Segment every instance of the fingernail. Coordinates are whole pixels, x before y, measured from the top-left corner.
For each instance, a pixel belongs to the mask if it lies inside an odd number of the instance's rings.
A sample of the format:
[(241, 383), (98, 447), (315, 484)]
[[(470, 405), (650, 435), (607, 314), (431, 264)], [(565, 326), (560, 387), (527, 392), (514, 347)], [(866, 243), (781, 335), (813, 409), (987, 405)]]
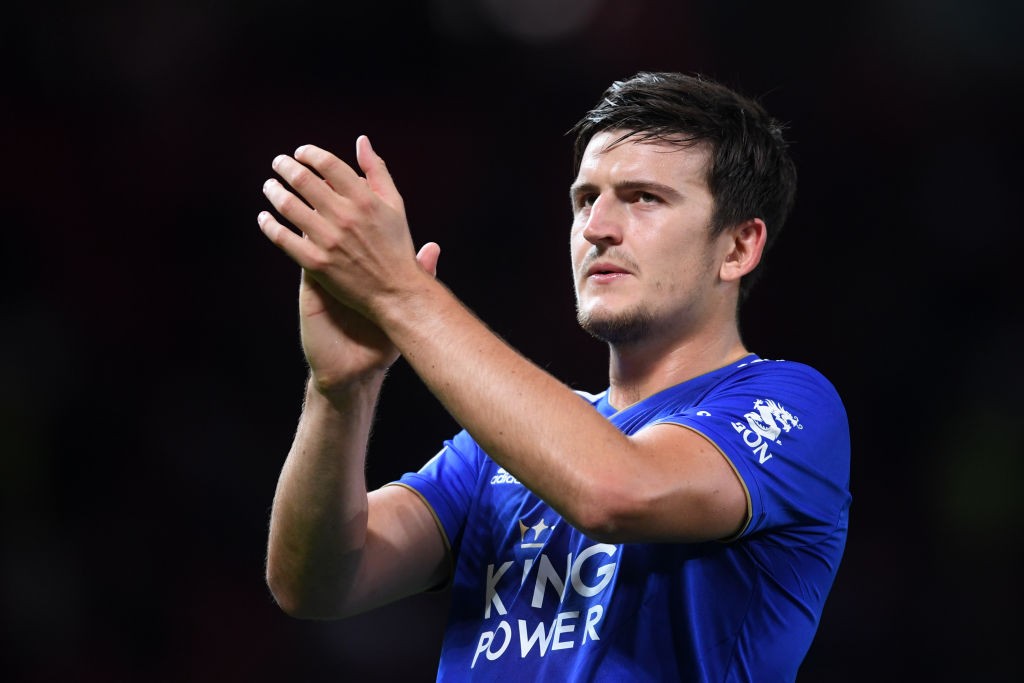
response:
[(277, 155), (279, 156), (275, 157), (272, 163), (272, 167), (276, 169), (278, 168), (278, 167), (282, 162), (285, 158), (285, 156), (283, 155)]
[(295, 151), (294, 155), (297, 157), (302, 154), (305, 149), (306, 149), (308, 145), (303, 145), (298, 147)]
[(276, 181), (273, 179), (269, 179), (264, 183), (263, 187), (263, 191), (268, 193)]

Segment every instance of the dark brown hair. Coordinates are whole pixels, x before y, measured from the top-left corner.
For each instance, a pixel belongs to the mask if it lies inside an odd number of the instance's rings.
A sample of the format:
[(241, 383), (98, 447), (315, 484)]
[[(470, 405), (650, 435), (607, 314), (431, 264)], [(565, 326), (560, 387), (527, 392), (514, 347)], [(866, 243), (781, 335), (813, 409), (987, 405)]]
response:
[[(797, 174), (783, 135), (784, 126), (769, 115), (759, 103), (703, 76), (677, 73), (640, 72), (631, 78), (615, 82), (605, 91), (600, 100), (569, 132), (576, 135), (574, 147), (574, 173), (578, 173), (584, 150), (594, 135), (609, 130), (623, 130), (622, 139), (663, 140), (682, 145), (708, 144), (710, 151), (707, 183), (715, 204), (711, 234), (716, 235), (726, 228), (753, 218), (761, 218), (767, 226), (766, 252), (777, 237), (795, 201)], [(741, 281), (741, 298), (745, 296), (761, 270), (760, 265)]]

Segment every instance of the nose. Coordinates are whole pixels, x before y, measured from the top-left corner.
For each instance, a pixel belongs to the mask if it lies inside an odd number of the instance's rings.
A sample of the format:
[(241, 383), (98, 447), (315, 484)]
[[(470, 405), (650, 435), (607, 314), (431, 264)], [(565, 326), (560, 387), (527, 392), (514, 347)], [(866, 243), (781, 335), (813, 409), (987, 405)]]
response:
[(624, 220), (614, 196), (601, 195), (594, 202), (586, 218), (582, 234), (587, 241), (595, 245), (603, 244), (608, 245), (619, 244), (622, 239), (622, 222)]

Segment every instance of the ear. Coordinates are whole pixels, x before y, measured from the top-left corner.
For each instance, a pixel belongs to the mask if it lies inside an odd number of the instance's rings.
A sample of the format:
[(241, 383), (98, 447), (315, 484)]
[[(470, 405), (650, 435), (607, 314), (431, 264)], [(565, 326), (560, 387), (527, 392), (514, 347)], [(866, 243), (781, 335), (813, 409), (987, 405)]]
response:
[(752, 218), (725, 230), (722, 238), (726, 240), (725, 246), (726, 252), (720, 268), (720, 277), (725, 282), (738, 281), (757, 266), (761, 259), (767, 239), (767, 228), (763, 220), (759, 218)]

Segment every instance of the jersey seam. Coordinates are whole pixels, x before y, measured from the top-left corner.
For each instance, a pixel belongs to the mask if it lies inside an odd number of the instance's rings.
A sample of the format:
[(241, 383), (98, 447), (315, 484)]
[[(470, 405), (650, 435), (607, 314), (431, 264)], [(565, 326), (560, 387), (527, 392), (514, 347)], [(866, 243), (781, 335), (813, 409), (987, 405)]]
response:
[(410, 491), (418, 497), (428, 509), (442, 537), (446, 551), (446, 556), (447, 572), (445, 580), (437, 586), (428, 589), (429, 592), (443, 591), (451, 585), (454, 579), (455, 571), (455, 560), (451, 542), (438, 514), (430, 503), (423, 494), (413, 487), (403, 482), (391, 482), (384, 486), (398, 486), (406, 489)]
[(656, 424), (670, 424), (687, 429), (701, 436), (713, 446), (724, 458), (737, 477), (744, 491), (746, 507), (746, 519), (739, 531), (732, 535), (716, 540), (721, 543), (730, 543), (742, 537), (750, 526), (753, 518), (753, 509), (752, 500), (747, 483), (732, 460), (718, 444), (706, 434), (690, 425), (670, 420), (651, 422), (648, 426)]

